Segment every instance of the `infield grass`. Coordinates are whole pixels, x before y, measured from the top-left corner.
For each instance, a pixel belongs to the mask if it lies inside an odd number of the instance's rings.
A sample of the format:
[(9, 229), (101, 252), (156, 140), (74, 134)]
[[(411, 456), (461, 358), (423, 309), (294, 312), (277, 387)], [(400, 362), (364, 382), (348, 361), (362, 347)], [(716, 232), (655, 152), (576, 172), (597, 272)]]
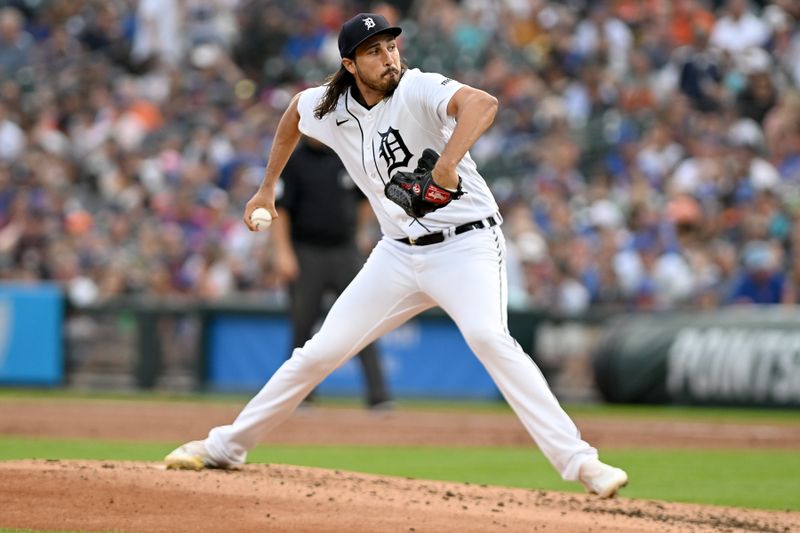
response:
[[(792, 450), (644, 450), (604, 449), (603, 458), (626, 469), (632, 481), (622, 494), (628, 497), (770, 509), (800, 511), (800, 454)], [(463, 447), (292, 446), (270, 445), (257, 448), (251, 452), (249, 462), (289, 464), (405, 477), (563, 491), (583, 491), (578, 484), (563, 482), (542, 455), (532, 447), (523, 448)], [(142, 443), (10, 437), (0, 437), (0, 459), (7, 460), (27, 458), (158, 461), (180, 443)]]

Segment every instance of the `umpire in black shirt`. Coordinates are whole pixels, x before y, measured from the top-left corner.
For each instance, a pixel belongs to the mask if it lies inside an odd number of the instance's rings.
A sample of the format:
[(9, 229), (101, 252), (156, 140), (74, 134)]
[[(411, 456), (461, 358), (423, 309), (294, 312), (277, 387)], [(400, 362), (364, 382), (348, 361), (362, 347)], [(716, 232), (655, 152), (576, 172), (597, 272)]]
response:
[[(290, 285), (290, 316), (293, 334), (292, 347), (302, 346), (310, 337), (314, 325), (320, 317), (325, 293), (330, 290), (337, 296), (345, 289), (363, 265), (363, 256), (358, 248), (356, 240), (360, 222), (371, 215), (366, 199), (355, 186), (335, 153), (314, 139), (304, 137), (287, 163), (281, 178), (282, 185), (276, 204), (279, 216), (273, 221), (272, 231), (276, 246), (278, 275)], [(365, 375), (367, 392), (366, 401), (369, 408), (384, 408), (391, 405), (381, 368), (377, 349), (374, 343), (363, 349), (359, 356)], [(312, 399), (313, 391), (306, 400)]]

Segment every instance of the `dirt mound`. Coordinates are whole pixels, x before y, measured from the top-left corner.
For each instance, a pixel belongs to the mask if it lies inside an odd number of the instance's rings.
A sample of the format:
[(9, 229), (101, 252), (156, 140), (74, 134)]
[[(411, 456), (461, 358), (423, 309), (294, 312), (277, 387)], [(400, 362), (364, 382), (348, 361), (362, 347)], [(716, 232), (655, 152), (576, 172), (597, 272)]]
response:
[(338, 471), (277, 465), (248, 465), (239, 472), (215, 471), (189, 472), (167, 471), (155, 463), (26, 460), (0, 463), (0, 526), (51, 530), (169, 532), (380, 532), (531, 532), (603, 531), (626, 532), (659, 531), (743, 531), (780, 532), (800, 530), (800, 514), (621, 499), (605, 501), (582, 495), (377, 476)]

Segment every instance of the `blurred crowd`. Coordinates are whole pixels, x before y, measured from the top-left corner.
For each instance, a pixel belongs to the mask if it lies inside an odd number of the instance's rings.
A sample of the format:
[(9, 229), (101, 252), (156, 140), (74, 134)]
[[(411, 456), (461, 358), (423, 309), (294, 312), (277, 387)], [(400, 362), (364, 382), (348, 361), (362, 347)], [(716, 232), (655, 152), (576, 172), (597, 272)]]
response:
[(294, 92), (320, 82), (338, 68), (337, 33), (342, 22), (358, 11), (379, 12), (404, 27), (400, 51), (410, 66), (442, 73), (490, 92), (501, 101), (496, 123), (471, 151), (500, 203), (509, 245), (509, 296), (511, 305), (579, 314), (594, 306), (634, 310), (706, 308), (732, 304), (798, 303), (800, 293), (800, 225), (800, 1), (678, 0), (414, 0), (378, 3), (341, 0), (0, 0), (0, 279), (52, 280), (63, 285), (74, 304), (97, 303), (130, 293), (177, 299), (245, 297), (281, 302), (286, 290), (274, 267), (274, 252), (269, 233), (251, 234), (240, 220), (244, 204), (259, 184), (277, 122)]

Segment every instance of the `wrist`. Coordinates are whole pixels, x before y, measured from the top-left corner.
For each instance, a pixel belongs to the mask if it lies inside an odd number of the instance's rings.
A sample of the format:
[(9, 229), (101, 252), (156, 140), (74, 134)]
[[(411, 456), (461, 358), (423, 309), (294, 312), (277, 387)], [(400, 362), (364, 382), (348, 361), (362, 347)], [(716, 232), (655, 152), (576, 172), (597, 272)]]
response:
[(450, 192), (456, 192), (458, 188), (459, 182), (459, 177), (456, 175), (454, 179), (449, 173), (442, 179), (433, 178), (434, 183), (440, 187)]
[(445, 190), (452, 193), (457, 191), (457, 182), (454, 186), (449, 183), (440, 183), (435, 181), (436, 185)]
[(448, 174), (455, 174), (458, 161), (450, 160), (449, 158), (442, 156), (437, 162), (435, 166), (439, 168), (442, 171)]
[(259, 187), (259, 192), (268, 192), (273, 191), (276, 184), (279, 178), (267, 175), (262, 181)]

